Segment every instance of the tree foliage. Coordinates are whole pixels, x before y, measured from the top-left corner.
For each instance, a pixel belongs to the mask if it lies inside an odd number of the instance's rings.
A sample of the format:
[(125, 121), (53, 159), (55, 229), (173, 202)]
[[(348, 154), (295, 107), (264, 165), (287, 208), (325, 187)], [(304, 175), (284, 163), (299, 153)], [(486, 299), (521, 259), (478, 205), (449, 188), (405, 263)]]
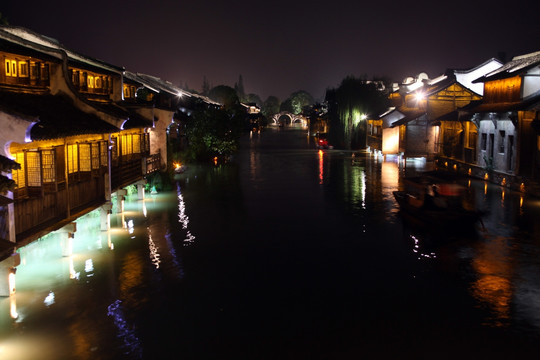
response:
[(282, 103), (280, 107), (280, 111), (287, 111), (297, 115), (301, 113), (304, 107), (314, 104), (314, 99), (311, 94), (303, 90), (300, 90), (293, 93)]
[(192, 115), (185, 123), (186, 133), (189, 143), (187, 154), (189, 159), (199, 161), (206, 161), (216, 157), (228, 157), (238, 149), (238, 141), (245, 127), (245, 113), (237, 107), (230, 108), (200, 107), (198, 110), (194, 111)]
[(250, 94), (245, 95), (244, 100), (247, 103), (255, 103), (257, 106), (262, 107), (263, 103), (261, 99), (258, 95), (253, 93), (248, 93)]
[(265, 117), (269, 118), (279, 112), (281, 103), (279, 99), (275, 96), (268, 96), (268, 97), (264, 102), (262, 106), (261, 111)]
[(245, 91), (244, 89), (243, 78), (241, 74), (239, 75), (239, 79), (237, 83), (235, 83), (234, 90), (235, 90), (238, 97), (242, 102), (246, 101), (245, 96)]
[(209, 98), (217, 102), (222, 104), (226, 108), (232, 108), (239, 103), (239, 98), (236, 92), (232, 87), (225, 85), (218, 85), (210, 90), (208, 94)]
[(367, 136), (367, 117), (376, 116), (384, 111), (387, 107), (387, 101), (386, 92), (382, 91), (377, 82), (369, 81), (351, 76), (349, 76), (343, 79), (338, 89), (331, 89), (327, 90), (326, 98), (329, 108), (330, 128), (332, 133), (331, 136), (335, 142), (347, 149), (351, 149), (351, 147), (365, 147)]

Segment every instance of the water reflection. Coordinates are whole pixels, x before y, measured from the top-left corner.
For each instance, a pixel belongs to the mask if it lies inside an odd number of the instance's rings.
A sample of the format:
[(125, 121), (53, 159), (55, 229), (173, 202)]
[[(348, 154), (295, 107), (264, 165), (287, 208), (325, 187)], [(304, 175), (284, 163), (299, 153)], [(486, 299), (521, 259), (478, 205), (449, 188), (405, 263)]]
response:
[(178, 208), (179, 212), (178, 217), (183, 230), (187, 230), (186, 232), (186, 236), (183, 241), (184, 246), (188, 246), (194, 243), (196, 237), (188, 230), (189, 218), (186, 214), (186, 207), (181, 190), (180, 184), (177, 182), (177, 190)]
[(471, 290), (476, 299), (490, 309), (493, 314), (492, 319), (488, 319), (493, 326), (507, 326), (509, 317), (510, 305), (512, 294), (512, 288), (511, 281), (513, 277), (513, 266), (509, 263), (512, 258), (507, 245), (507, 239), (500, 237), (496, 237), (487, 242), (482, 242), (476, 250), (475, 256), (472, 260), (472, 266), (476, 273), (477, 278), (471, 285)]
[(126, 320), (124, 313), (125, 311), (122, 307), (122, 300), (117, 300), (108, 306), (107, 311), (107, 315), (113, 318), (114, 324), (118, 330), (118, 337), (122, 339), (126, 353), (137, 358), (142, 358), (142, 349), (140, 341), (135, 332), (132, 325)]

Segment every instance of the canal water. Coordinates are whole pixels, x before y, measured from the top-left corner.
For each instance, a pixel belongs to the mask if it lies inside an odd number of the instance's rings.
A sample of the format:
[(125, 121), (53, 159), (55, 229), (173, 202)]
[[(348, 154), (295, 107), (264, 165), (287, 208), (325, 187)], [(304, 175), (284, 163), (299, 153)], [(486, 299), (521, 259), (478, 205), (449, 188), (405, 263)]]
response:
[(148, 194), (143, 202), (129, 195), (122, 215), (113, 210), (110, 232), (99, 231), (99, 216), (93, 212), (78, 221), (71, 256), (63, 256), (59, 237), (54, 234), (19, 249), (22, 262), (17, 271), (16, 295), (0, 299), (0, 360), (115, 359), (318, 359), (399, 358), (522, 358), (540, 355), (540, 228), (540, 199), (523, 197), (500, 186), (474, 181), (464, 184), (474, 190), (477, 206), (488, 211), (475, 235), (452, 236), (431, 233), (403, 223), (392, 192), (403, 187), (403, 175), (428, 168), (430, 164), (409, 162), (335, 150), (317, 151), (305, 129), (295, 128), (270, 128), (260, 133), (244, 137), (239, 153), (227, 164), (192, 166), (174, 182), (171, 190)]

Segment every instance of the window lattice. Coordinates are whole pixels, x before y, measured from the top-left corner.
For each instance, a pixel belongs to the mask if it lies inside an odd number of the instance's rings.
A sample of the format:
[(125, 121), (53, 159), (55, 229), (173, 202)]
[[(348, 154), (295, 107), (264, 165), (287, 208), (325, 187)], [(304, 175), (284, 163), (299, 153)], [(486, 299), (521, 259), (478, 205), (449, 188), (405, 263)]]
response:
[(90, 148), (90, 144), (79, 144), (79, 170), (82, 172), (86, 172), (91, 170), (91, 159)]
[(78, 145), (76, 144), (72, 144), (68, 145), (68, 172), (69, 174), (73, 173), (78, 172)]
[(36, 151), (29, 151), (26, 156), (27, 166), (28, 186), (37, 187), (41, 186), (41, 172), (40, 153)]
[(99, 144), (97, 143), (93, 143), (91, 144), (92, 156), (92, 169), (99, 169), (100, 163)]
[(137, 153), (136, 154), (141, 152), (140, 139), (140, 135), (136, 134), (134, 135), (133, 136), (133, 153)]
[(21, 168), (18, 170), (13, 170), (12, 173), (13, 179), (16, 183), (17, 184), (17, 188), (24, 188), (26, 185), (25, 172), (25, 167), (24, 154), (25, 153), (21, 152), (15, 154), (15, 161), (20, 164)]
[(114, 137), (110, 140), (112, 141), (111, 147), (112, 145), (112, 159), (115, 160), (118, 158), (118, 137)]
[(55, 160), (55, 154), (54, 150), (42, 150), (42, 158), (43, 180), (44, 183), (50, 183), (55, 182), (55, 163), (54, 158)]
[(108, 142), (104, 141), (100, 143), (100, 165), (103, 166), (107, 166), (108, 164), (108, 158), (107, 143)]
[(145, 142), (145, 152), (149, 153), (150, 151), (150, 135), (146, 133), (144, 136)]

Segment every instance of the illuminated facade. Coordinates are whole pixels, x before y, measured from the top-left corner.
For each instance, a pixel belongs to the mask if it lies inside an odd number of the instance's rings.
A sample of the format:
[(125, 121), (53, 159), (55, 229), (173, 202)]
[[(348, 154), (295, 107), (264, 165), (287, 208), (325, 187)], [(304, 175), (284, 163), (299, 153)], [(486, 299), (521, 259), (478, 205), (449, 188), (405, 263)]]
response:
[(4, 235), (7, 241), (23, 244), (69, 223), (82, 214), (110, 202), (112, 193), (134, 183), (142, 184), (149, 173), (160, 169), (159, 153), (152, 153), (150, 147), (153, 118), (140, 113), (129, 107), (124, 99), (124, 69), (73, 52), (51, 39), (19, 27), (1, 26), (0, 31), (0, 56), (3, 65), (0, 71), (0, 123), (2, 127), (0, 138), (0, 152), (20, 165), (9, 174), (17, 186), (7, 194), (12, 203), (12, 208), (2, 220), (7, 220), (9, 231)]
[(482, 102), (463, 108), (477, 127), (478, 131), (477, 140), (478, 147), (476, 164), (487, 171), (489, 177), (496, 182), (503, 181), (507, 184), (506, 178), (514, 178), (519, 186), (523, 179), (540, 180), (540, 161), (538, 155), (540, 148), (540, 121), (538, 111), (540, 107), (540, 51), (515, 57), (501, 67), (481, 77), (474, 82), (484, 86), (484, 96)]

